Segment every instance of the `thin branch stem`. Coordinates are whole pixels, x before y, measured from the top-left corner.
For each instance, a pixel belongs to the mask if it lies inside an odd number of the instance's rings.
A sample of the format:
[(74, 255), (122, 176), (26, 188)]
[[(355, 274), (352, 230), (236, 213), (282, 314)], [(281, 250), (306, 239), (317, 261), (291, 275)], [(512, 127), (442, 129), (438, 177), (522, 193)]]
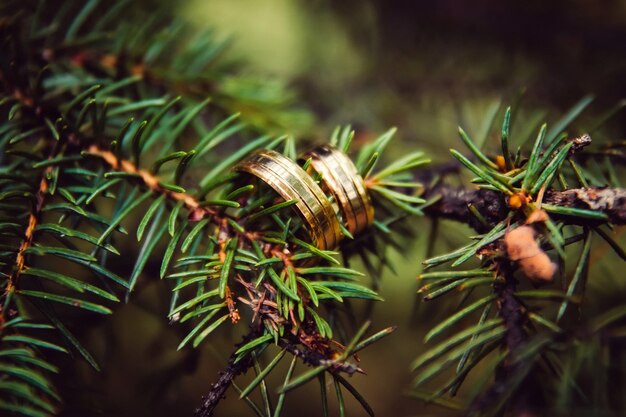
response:
[(100, 157), (109, 165), (114, 169), (121, 172), (136, 174), (140, 177), (146, 187), (158, 194), (163, 194), (172, 201), (177, 202), (182, 201), (184, 205), (189, 211), (191, 216), (193, 212), (194, 219), (199, 220), (205, 217), (215, 216), (218, 212), (210, 207), (202, 206), (199, 200), (192, 196), (186, 193), (173, 191), (161, 186), (157, 177), (150, 172), (146, 170), (138, 168), (135, 164), (130, 161), (118, 158), (114, 153), (102, 149), (96, 145), (92, 145), (87, 149), (87, 153)]
[[(225, 370), (219, 373), (218, 380), (212, 385), (207, 395), (202, 397), (202, 404), (194, 412), (194, 417), (209, 417), (213, 415), (215, 409), (219, 403), (225, 396), (226, 392), (231, 385), (235, 377), (246, 372), (253, 364), (252, 355), (248, 355), (235, 363), (237, 356), (234, 352), (230, 358), (227, 366)], [(262, 334), (262, 327), (257, 326), (252, 328), (239, 344), (235, 346), (235, 351), (239, 347), (258, 337)]]
[[(494, 289), (498, 297), (498, 313), (501, 318), (506, 329), (506, 333), (502, 344), (506, 351), (506, 358), (496, 369), (494, 382), (475, 399), (467, 410), (466, 416), (480, 415), (482, 411), (487, 410), (502, 401), (502, 396), (506, 395), (518, 373), (523, 372), (523, 368), (526, 364), (515, 360), (516, 355), (523, 349), (528, 340), (528, 335), (524, 329), (528, 317), (526, 308), (515, 295), (517, 281), (513, 275), (515, 270), (509, 262), (499, 262), (498, 269), (503, 278), (502, 282), (494, 285)], [(524, 379), (507, 401), (507, 408), (513, 412), (512, 416), (534, 416), (533, 408), (537, 405), (532, 400), (535, 390), (528, 378)]]
[[(472, 205), (479, 211), (490, 227), (506, 218), (509, 209), (502, 194), (493, 190), (459, 188), (446, 185), (441, 185), (426, 191), (425, 198), (440, 196), (439, 200), (425, 209), (425, 213), (432, 217), (452, 219), (469, 225), (478, 230), (484, 230), (486, 226), (473, 216), (468, 207)], [(590, 188), (579, 188), (562, 191), (547, 190), (543, 199), (543, 204), (549, 204), (565, 208), (574, 208), (590, 210), (599, 213), (604, 213), (607, 217), (606, 221), (616, 225), (626, 225), (626, 189), (614, 188), (588, 187)], [(550, 214), (567, 224), (588, 225), (595, 221), (581, 217)]]
[(15, 290), (16, 283), (19, 276), (26, 266), (25, 264), (26, 258), (25, 254), (27, 249), (32, 246), (35, 231), (44, 202), (48, 187), (48, 181), (45, 174), (51, 170), (48, 169), (43, 172), (37, 192), (35, 196), (36, 201), (33, 205), (29, 216), (28, 225), (24, 233), (24, 238), (23, 238), (16, 256), (15, 265), (13, 270), (9, 277), (5, 292), (7, 295)]

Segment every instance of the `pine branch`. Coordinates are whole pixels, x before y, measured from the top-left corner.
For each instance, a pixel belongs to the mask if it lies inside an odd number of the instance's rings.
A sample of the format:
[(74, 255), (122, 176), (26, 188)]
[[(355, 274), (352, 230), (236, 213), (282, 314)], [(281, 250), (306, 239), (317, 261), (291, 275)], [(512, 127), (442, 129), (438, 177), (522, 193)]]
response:
[[(548, 162), (551, 158), (555, 170), (568, 159), (583, 188), (571, 188), (561, 191), (547, 187), (550, 183), (544, 182), (542, 196), (536, 195), (536, 191), (528, 192), (530, 184), (523, 183), (521, 190), (524, 196), (532, 203), (532, 198), (547, 206), (555, 206), (555, 210), (550, 212), (554, 219), (570, 225), (589, 225), (599, 221), (619, 225), (626, 224), (626, 189), (605, 187), (589, 187), (571, 159), (575, 155), (585, 155), (583, 149), (591, 144), (591, 138), (588, 134), (568, 139), (563, 135), (561, 140), (555, 140), (549, 148), (543, 151), (541, 146), (545, 132), (545, 125), (540, 132), (529, 160), (524, 168), (527, 172), (524, 176), (524, 181), (537, 182), (542, 173), (550, 171)], [(441, 181), (447, 175), (458, 172), (460, 164), (448, 163), (432, 167), (429, 171), (419, 174), (418, 180), (431, 186), (425, 188), (423, 197), (434, 202), (423, 209), (425, 213), (436, 218), (442, 217), (466, 223), (478, 231), (486, 231), (504, 219), (513, 208), (510, 199), (516, 195), (511, 187), (513, 174), (504, 174), (495, 169), (496, 165), (477, 148), (461, 128), (461, 138), (473, 153), (473, 158), (481, 161), (485, 166), (480, 168), (461, 155), (456, 155), (463, 166), (473, 165), (472, 171), (484, 181), (490, 179), (492, 185), (499, 186), (499, 190), (483, 188), (476, 189), (453, 187)], [(510, 109), (508, 109), (503, 128), (503, 139), (508, 137)], [(589, 210), (599, 215), (596, 219), (592, 219), (575, 210)], [(470, 206), (482, 216), (479, 220), (470, 210)], [(507, 146), (503, 146), (502, 153), (508, 156)], [(536, 166), (540, 157), (544, 160), (540, 167)], [(538, 190), (540, 183), (534, 186), (532, 190)], [(558, 149), (559, 143), (563, 146)]]
[[(236, 349), (262, 336), (264, 332), (263, 326), (252, 325), (250, 331), (239, 344), (235, 345), (235, 352), (231, 356), (225, 370), (220, 372), (218, 379), (211, 387), (208, 393), (203, 397), (201, 406), (196, 409), (194, 413), (195, 417), (207, 417), (212, 416), (215, 409), (237, 376), (247, 372), (253, 365), (253, 356), (249, 354), (242, 357)], [(285, 335), (279, 339), (278, 346), (300, 359), (304, 363), (313, 367), (328, 366), (328, 371), (333, 374), (343, 372), (351, 375), (356, 372), (364, 373), (359, 367), (345, 361), (332, 359), (332, 351), (327, 347), (321, 351), (309, 345), (316, 339), (316, 335), (310, 336), (300, 329), (295, 336), (289, 329), (285, 329)]]
[(332, 363), (329, 369), (329, 372), (334, 373), (338, 373), (342, 372), (351, 375), (355, 373), (364, 373), (362, 369), (349, 362), (339, 361), (332, 360), (327, 353), (323, 353), (317, 350), (309, 348), (303, 343), (302, 339), (290, 334), (286, 334), (285, 337), (279, 340), (279, 346), (300, 359), (306, 364), (313, 366), (318, 366)]
[(35, 230), (37, 226), (39, 217), (44, 204), (45, 196), (48, 189), (48, 181), (45, 174), (51, 170), (47, 169), (43, 173), (35, 198), (36, 202), (32, 206), (26, 230), (25, 230), (23, 239), (16, 256), (14, 268), (8, 279), (8, 282), (5, 291), (6, 294), (12, 293), (15, 289), (17, 280), (20, 274), (26, 268), (26, 261), (25, 256), (27, 249), (32, 247)]
[[(477, 230), (485, 230), (485, 225), (479, 222), (468, 208), (471, 204), (482, 214), (490, 228), (505, 219), (510, 209), (501, 193), (496, 191), (483, 189), (470, 189), (441, 185), (426, 190), (425, 195), (427, 199), (438, 198), (440, 199), (423, 210), (427, 215), (437, 218), (447, 218), (468, 224)], [(626, 225), (626, 188), (590, 187), (587, 188), (578, 188), (561, 191), (551, 190), (546, 191), (543, 203), (565, 208), (592, 210), (607, 215), (606, 221), (616, 225)], [(589, 225), (592, 220), (581, 217), (553, 214), (555, 218), (567, 224), (580, 225)]]
[[(209, 417), (213, 415), (215, 409), (219, 403), (225, 396), (226, 391), (230, 388), (235, 377), (244, 373), (253, 365), (253, 360), (252, 355), (248, 355), (238, 361), (239, 355), (233, 353), (230, 358), (227, 366), (225, 370), (220, 372), (218, 379), (211, 387), (207, 395), (203, 396), (201, 405), (194, 412), (195, 417)], [(243, 340), (234, 347), (236, 348), (240, 347), (264, 334), (262, 326), (252, 326), (249, 333), (243, 337)]]
[(196, 198), (184, 192), (173, 191), (160, 185), (159, 180), (156, 176), (147, 170), (138, 168), (135, 164), (128, 160), (120, 159), (112, 152), (104, 150), (95, 145), (91, 145), (87, 151), (90, 154), (102, 158), (110, 167), (118, 172), (123, 172), (138, 175), (144, 186), (159, 195), (164, 195), (173, 202), (182, 202), (189, 211), (191, 217), (196, 221), (198, 221), (206, 217), (211, 217), (219, 214), (212, 207), (206, 206), (202, 206), (200, 201)]
[[(278, 200), (269, 188), (252, 184), (232, 190), (238, 181), (228, 168), (255, 150), (280, 144), (268, 136), (257, 138), (220, 160), (221, 153), (211, 154), (216, 145), (245, 129), (237, 120), (240, 111), (263, 133), (285, 125), (285, 117), (299, 114), (285, 108), (292, 97), (275, 84), (252, 82), (215, 66), (224, 45), (205, 35), (190, 40), (166, 19), (150, 19), (140, 24), (125, 20), (122, 7), (103, 21), (95, 17), (109, 7), (93, 0), (78, 9), (71, 5), (48, 21), (55, 6), (43, 2), (34, 16), (1, 21), (0, 32), (12, 33), (11, 49), (0, 62), (0, 79), (4, 88), (0, 106), (7, 106), (8, 122), (0, 137), (0, 144), (14, 150), (16, 173), (7, 171), (5, 176), (18, 178), (3, 197), (17, 199), (18, 224), (9, 215), (5, 224), (13, 245), (1, 263), (6, 266), (4, 304), (0, 310), (0, 340), (12, 346), (66, 350), (45, 340), (26, 339), (19, 329), (28, 315), (19, 298), (57, 302), (107, 314), (112, 311), (85, 299), (30, 289), (18, 276), (48, 279), (72, 291), (91, 292), (112, 301), (119, 301), (115, 294), (55, 270), (39, 268), (45, 261), (26, 266), (26, 255), (60, 255), (124, 285), (129, 295), (148, 261), (159, 256), (154, 250), (158, 243), (168, 239), (159, 274), (173, 283), (169, 317), (174, 321), (195, 323), (178, 347), (200, 344), (230, 318), (235, 325), (240, 319), (235, 299), (251, 309), (250, 333), (239, 344), (195, 415), (210, 416), (237, 376), (258, 365), (255, 357), (273, 342), (282, 350), (242, 393), (245, 398), (259, 383), (270, 415), (265, 378), (287, 351), (295, 357), (280, 395), (314, 378), (329, 374), (334, 378), (341, 415), (345, 409), (338, 382), (355, 394), (339, 373), (363, 372), (347, 359), (385, 332), (358, 343), (368, 323), (344, 346), (333, 338), (333, 328), (341, 335), (336, 305), (353, 298), (378, 300), (378, 294), (355, 280), (362, 274), (341, 265), (334, 250), (323, 251), (298, 239), (304, 227), (287, 207), (293, 202)], [(393, 136), (394, 128), (363, 148), (355, 163), (376, 206), (376, 221), (363, 240), (344, 241), (341, 250), (346, 265), (352, 251), (361, 255), (366, 265), (376, 255), (383, 266), (387, 261), (375, 241), (381, 231), (385, 245), (392, 246), (403, 213), (449, 218), (466, 223), (485, 234), (464, 247), (427, 265), (454, 260), (453, 268), (477, 255), (484, 261), (480, 269), (433, 272), (429, 278), (442, 278), (427, 296), (429, 300), (452, 291), (488, 287), (488, 295), (463, 308), (434, 328), (426, 339), (439, 336), (485, 306), (477, 325), (457, 333), (431, 350), (418, 364), (428, 366), (419, 377), (425, 381), (458, 360), (457, 376), (443, 391), (456, 392), (466, 375), (487, 355), (498, 347), (504, 348), (495, 372), (495, 381), (474, 403), (469, 411), (498, 408), (510, 398), (512, 411), (529, 412), (533, 390), (526, 376), (546, 345), (529, 350), (540, 339), (527, 324), (538, 316), (525, 310), (524, 291), (516, 292), (515, 269), (522, 269), (502, 242), (509, 230), (545, 210), (540, 233), (541, 245), (552, 247), (563, 262), (565, 245), (580, 240), (583, 234), (563, 238), (562, 225), (626, 224), (626, 189), (587, 187), (587, 181), (597, 175), (576, 166), (570, 157), (592, 141), (587, 134), (573, 140), (559, 134), (591, 101), (586, 97), (549, 132), (544, 124), (528, 157), (509, 153), (510, 108), (505, 112), (501, 155), (489, 156), (460, 129), (461, 138), (473, 157), (452, 150), (452, 155), (472, 172), (483, 190), (458, 189), (429, 180), (448, 174), (451, 166), (427, 174), (430, 178), (417, 183), (409, 170), (429, 162), (420, 151), (406, 155), (376, 172), (377, 160)], [(116, 253), (114, 233), (137, 207), (157, 195), (137, 228), (137, 240), (143, 242), (128, 284), (107, 269), (106, 250)], [(591, 240), (587, 229), (583, 251), (566, 293), (544, 291), (543, 295), (565, 296), (556, 323), (573, 298), (584, 291)], [(215, 165), (201, 180), (197, 196), (177, 186), (194, 158)], [(221, 112), (235, 112), (211, 129), (198, 117), (212, 99), (217, 102)], [(117, 198), (111, 222), (95, 210), (99, 200), (113, 195)], [(349, 127), (334, 133), (331, 143), (346, 152), (354, 136)], [(61, 233), (62, 246), (39, 245), (37, 231)], [(52, 322), (90, 363), (94, 362), (61, 322), (49, 317)], [(178, 160), (177, 168), (169, 171), (174, 185), (159, 181), (159, 168)], [(57, 224), (38, 224), (46, 210), (63, 212)], [(291, 380), (296, 358), (314, 368)], [(144, 150), (159, 150), (152, 172), (141, 168), (149, 157)], [(201, 99), (198, 104), (166, 99), (172, 92)], [(100, 157), (107, 167), (92, 171), (85, 155)], [(293, 159), (298, 155), (293, 139), (288, 139), (283, 152)], [(102, 233), (98, 238), (84, 232), (85, 217)], [(80, 238), (95, 246), (79, 250), (66, 238)], [(46, 381), (32, 378), (51, 399), (56, 397)], [(560, 332), (559, 325), (540, 318), (553, 335)], [(28, 390), (28, 400), (36, 405), (41, 393)], [(190, 152), (179, 150), (197, 136), (197, 143)], [(6, 320), (13, 314), (12, 306), (19, 307), (10, 331)], [(22, 193), (21, 176), (28, 176), (28, 192)], [(583, 187), (567, 189), (566, 177)], [(110, 140), (112, 152), (92, 143), (105, 144)], [(493, 306), (498, 310), (498, 318), (488, 318)], [(28, 370), (32, 363), (24, 362), (17, 369)], [(551, 189), (558, 180), (564, 192)], [(573, 170), (560, 171), (566, 160)], [(620, 310), (604, 322), (622, 317)], [(209, 194), (224, 199), (204, 201)], [(320, 316), (326, 306), (330, 320)], [(619, 253), (619, 246), (603, 235)], [(34, 200), (29, 207), (23, 197)]]
[[(505, 360), (496, 369), (494, 382), (477, 397), (468, 408), (466, 415), (470, 416), (477, 415), (493, 406), (506, 397), (506, 392), (510, 389), (509, 385), (512, 380), (525, 364), (514, 359), (528, 342), (528, 336), (524, 328), (528, 319), (526, 309), (515, 295), (517, 280), (513, 277), (514, 269), (508, 262), (499, 262), (499, 270), (503, 278), (502, 282), (494, 284), (494, 290), (497, 296), (498, 315), (502, 318), (506, 331), (502, 345), (507, 351)], [(533, 390), (526, 380), (522, 382), (523, 387), (518, 387), (513, 395), (507, 401), (515, 416), (535, 415), (531, 412), (533, 403), (531, 397)]]

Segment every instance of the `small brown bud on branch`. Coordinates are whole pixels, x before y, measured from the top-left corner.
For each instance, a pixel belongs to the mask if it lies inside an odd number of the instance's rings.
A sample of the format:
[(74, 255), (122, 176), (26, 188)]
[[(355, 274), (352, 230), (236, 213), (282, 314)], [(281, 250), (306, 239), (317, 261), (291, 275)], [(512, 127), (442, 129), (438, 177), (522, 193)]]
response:
[(547, 283), (552, 282), (557, 269), (557, 265), (551, 261), (547, 254), (541, 249), (535, 239), (536, 234), (533, 227), (525, 225), (512, 230), (505, 235), (504, 240), (506, 246), (507, 254), (510, 260), (517, 261), (520, 269), (525, 276), (534, 283)]

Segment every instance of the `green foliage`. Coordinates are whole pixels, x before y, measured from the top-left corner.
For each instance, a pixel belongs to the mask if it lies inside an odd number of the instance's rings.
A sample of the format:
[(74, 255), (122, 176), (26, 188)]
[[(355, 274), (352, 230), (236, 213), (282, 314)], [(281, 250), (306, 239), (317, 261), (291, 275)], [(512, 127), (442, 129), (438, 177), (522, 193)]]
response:
[[(350, 126), (336, 127), (329, 142), (353, 158), (376, 210), (371, 228), (355, 236), (341, 223), (344, 238), (338, 247), (323, 251), (310, 243), (305, 223), (294, 213), (296, 201), (283, 201), (271, 187), (231, 168), (260, 149), (275, 149), (295, 161), (302, 150), (292, 135), (304, 132), (312, 116), (295, 105), (295, 96), (280, 83), (250, 76), (223, 55), (228, 43), (211, 32), (194, 33), (181, 21), (169, 19), (167, 10), (148, 11), (130, 2), (38, 2), (36, 7), (11, 0), (1, 5), (0, 116), (0, 409), (13, 415), (44, 416), (58, 413), (62, 402), (51, 381), (58, 355), (77, 354), (98, 371), (100, 365), (72, 332), (69, 317), (86, 318), (114, 313), (121, 299), (128, 302), (144, 280), (155, 280), (170, 290), (168, 320), (184, 329), (177, 350), (197, 348), (229, 333), (226, 328), (246, 328), (250, 333), (231, 355), (231, 365), (249, 364), (257, 375), (243, 388), (233, 385), (257, 416), (279, 416), (290, 391), (317, 379), (324, 415), (330, 415), (326, 379), (331, 377), (340, 415), (345, 415), (345, 390), (372, 416), (374, 411), (363, 396), (342, 374), (362, 373), (356, 353), (394, 332), (393, 326), (366, 336), (371, 324), (352, 307), (384, 300), (379, 293), (381, 268), (390, 267), (388, 249), (404, 250), (398, 238), (411, 235), (406, 220), (437, 203), (440, 196), (426, 193), (431, 185), (417, 180), (416, 172), (431, 161), (421, 152), (411, 152), (382, 166), (385, 151), (397, 129), (390, 129), (355, 151), (355, 133)], [(469, 373), (479, 368), (494, 376), (504, 392), (490, 408), (496, 414), (541, 365), (563, 378), (555, 404), (580, 392), (575, 380), (582, 365), (576, 358), (595, 348), (590, 342), (600, 334), (607, 340), (624, 336), (619, 324), (626, 314), (621, 306), (575, 324), (575, 309), (585, 297), (594, 234), (598, 235), (624, 260), (626, 253), (605, 229), (610, 225), (606, 212), (543, 202), (548, 192), (592, 185), (620, 184), (609, 158), (624, 148), (619, 144), (592, 152), (590, 160), (576, 158), (585, 141), (562, 132), (592, 101), (586, 96), (550, 129), (542, 125), (529, 153), (511, 154), (511, 109), (505, 110), (496, 158), (482, 149), (500, 107), (492, 106), (477, 142), (461, 128), (458, 133), (470, 156), (453, 149), (450, 153), (475, 176), (470, 182), (496, 193), (506, 212), (495, 221), (472, 205), (468, 210), (480, 222), (479, 233), (458, 249), (423, 261), (427, 271), (420, 276), (425, 301), (458, 297), (457, 308), (425, 334), (425, 342), (437, 342), (412, 363), (416, 378), (410, 395), (459, 409), (459, 402), (442, 398), (445, 393), (456, 395)], [(530, 288), (505, 242), (508, 233), (529, 226), (538, 234), (538, 250), (558, 261), (561, 287)], [(278, 389), (268, 388), (268, 377), (287, 354), (293, 357)], [(420, 387), (456, 365), (452, 378), (431, 393)], [(486, 378), (470, 401), (491, 390)], [(557, 356), (566, 349), (579, 350), (562, 362)], [(355, 257), (363, 264), (366, 273), (353, 268)], [(263, 403), (257, 406), (251, 394), (258, 390)], [(510, 342), (515, 331), (522, 342)], [(323, 187), (324, 177), (312, 176)], [(498, 380), (504, 369), (510, 377)], [(148, 267), (158, 261), (155, 273)]]
[[(473, 389), (468, 398), (470, 406), (461, 406), (472, 415), (498, 415), (519, 391), (532, 390), (526, 384), (531, 374), (538, 374), (542, 368), (557, 370), (562, 375), (567, 374), (571, 384), (562, 385), (555, 399), (547, 400), (547, 407), (556, 407), (561, 399), (579, 395), (580, 389), (573, 380), (580, 371), (578, 362), (570, 361), (568, 369), (556, 358), (566, 350), (591, 342), (600, 329), (592, 324), (603, 320), (591, 317), (582, 322), (574, 319), (574, 306), (581, 303), (585, 293), (593, 231), (605, 235), (599, 225), (609, 219), (605, 213), (588, 209), (545, 204), (541, 201), (550, 191), (569, 188), (566, 184), (577, 184), (584, 187), (594, 183), (604, 185), (575, 161), (575, 153), (588, 143), (585, 138), (569, 138), (563, 131), (592, 100), (587, 97), (580, 101), (549, 132), (546, 123), (542, 125), (528, 157), (510, 155), (510, 140), (511, 108), (506, 109), (500, 135), (501, 155), (491, 158), (459, 127), (460, 138), (472, 155), (468, 158), (458, 151), (451, 150), (452, 155), (477, 177), (471, 180), (481, 188), (496, 191), (507, 211), (499, 222), (490, 222), (478, 212), (474, 212), (485, 232), (460, 248), (424, 261), (425, 269), (450, 264), (446, 269), (423, 273), (418, 277), (422, 283), (419, 293), (425, 294), (424, 302), (440, 297), (458, 297), (459, 308), (430, 330), (424, 338), (425, 343), (448, 336), (421, 354), (411, 365), (416, 374), (412, 395), (454, 409), (460, 404), (441, 399), (446, 394), (455, 396), (470, 372), (480, 369), (499, 369), (504, 378), (496, 375), (495, 382), (483, 377), (482, 384)], [(539, 280), (524, 270), (510, 245), (537, 245), (536, 241), (507, 243), (506, 236), (517, 227), (530, 227), (540, 240), (537, 250), (527, 257), (548, 251), (559, 266), (558, 279), (562, 285), (551, 284), (552, 274)], [(452, 377), (433, 391), (420, 388), (439, 374), (446, 374), (451, 365), (457, 365)], [(503, 391), (487, 408), (473, 408), (496, 390)], [(460, 270), (455, 267), (477, 258), (471, 269)], [(572, 246), (582, 246), (576, 259), (572, 261)], [(546, 289), (528, 289), (529, 285), (552, 285)], [(610, 244), (619, 256), (624, 251), (616, 244)], [(574, 265), (573, 273), (568, 274), (570, 262)], [(589, 219), (599, 223), (586, 223)], [(564, 319), (569, 311), (569, 321)]]
[[(376, 196), (377, 228), (357, 238), (370, 243), (323, 251), (308, 243), (303, 224), (293, 216), (293, 201), (280, 201), (273, 190), (231, 170), (232, 166), (258, 149), (277, 148), (295, 160), (298, 152), (292, 137), (274, 137), (274, 131), (289, 129), (296, 132), (307, 123), (308, 114), (293, 107), (293, 97), (279, 85), (238, 75), (233, 64), (221, 56), (226, 44), (211, 33), (189, 33), (182, 22), (170, 20), (159, 10), (139, 25), (134, 24), (146, 11), (122, 2), (110, 8), (94, 0), (80, 7), (65, 1), (58, 11), (53, 3), (45, 2), (28, 12), (16, 1), (3, 5), (1, 74), (5, 87), (0, 98), (0, 159), (1, 309), (0, 410), (34, 416), (55, 414), (60, 400), (47, 375), (58, 370), (46, 361), (46, 350), (70, 352), (56, 342), (60, 338), (98, 370), (98, 364), (64, 324), (68, 310), (79, 309), (82, 315), (111, 314), (121, 299), (129, 300), (141, 279), (149, 279), (145, 270), (150, 260), (161, 258), (159, 275), (171, 289), (169, 318), (189, 329), (177, 348), (197, 347), (211, 338), (222, 326), (251, 323), (263, 333), (235, 351), (237, 361), (258, 356), (271, 345), (298, 344), (313, 351), (316, 362), (335, 379), (338, 396), (344, 386), (372, 413), (359, 393), (337, 373), (359, 370), (348, 356), (390, 333), (390, 328), (363, 340), (364, 326), (340, 352), (341, 342), (331, 340), (341, 322), (334, 316), (352, 312), (331, 307), (351, 299), (378, 300), (383, 299), (363, 282), (363, 273), (341, 265), (336, 255), (368, 257), (382, 234), (390, 234), (395, 219), (420, 212), (421, 198), (394, 191), (400, 187), (421, 188), (410, 180), (409, 170), (428, 162), (420, 153), (398, 161), (366, 178)], [(362, 149), (357, 161), (376, 161), (393, 135), (393, 129)], [(279, 415), (288, 390), (309, 380), (293, 376), (296, 354), (272, 414)], [(266, 398), (265, 378), (287, 351), (283, 349), (240, 394), (245, 397), (260, 384)], [(354, 133), (349, 127), (337, 129), (333, 140), (347, 153)], [(118, 261), (134, 243), (137, 253), (129, 271), (115, 267)], [(29, 324), (32, 316), (50, 324)], [(374, 163), (358, 167), (371, 174)]]

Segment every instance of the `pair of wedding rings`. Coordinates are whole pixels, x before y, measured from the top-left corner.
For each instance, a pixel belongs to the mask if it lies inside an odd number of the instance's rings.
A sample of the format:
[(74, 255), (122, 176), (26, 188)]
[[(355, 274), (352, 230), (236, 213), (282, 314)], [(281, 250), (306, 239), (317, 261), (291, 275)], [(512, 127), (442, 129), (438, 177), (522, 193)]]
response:
[[(264, 150), (254, 154), (234, 167), (236, 171), (246, 172), (258, 178), (267, 184), (287, 201), (295, 200), (294, 208), (306, 225), (313, 245), (323, 250), (336, 248), (343, 237), (340, 225), (341, 220), (347, 229), (353, 236), (370, 226), (374, 219), (374, 210), (362, 178), (351, 160), (342, 152), (330, 145), (321, 145), (300, 156), (302, 160), (311, 160), (310, 169), (321, 176), (321, 186), (314, 181), (310, 174), (295, 162), (279, 153), (271, 150)], [(328, 198), (326, 192), (331, 195), (334, 203)]]

